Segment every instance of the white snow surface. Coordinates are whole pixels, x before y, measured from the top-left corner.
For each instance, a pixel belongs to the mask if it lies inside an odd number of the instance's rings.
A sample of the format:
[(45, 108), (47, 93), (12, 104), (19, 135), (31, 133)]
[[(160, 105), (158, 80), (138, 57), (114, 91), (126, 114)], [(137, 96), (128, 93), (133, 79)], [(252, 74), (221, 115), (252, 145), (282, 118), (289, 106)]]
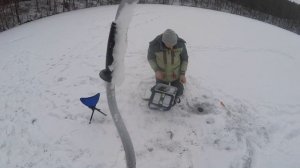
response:
[[(294, 33), (254, 20), (234, 15), (197, 8), (160, 5), (137, 5), (128, 31), (128, 46), (124, 61), (126, 66), (125, 80), (121, 86), (117, 88), (117, 100), (135, 148), (138, 168), (282, 168), (298, 168), (300, 164), (300, 75), (300, 37)], [(101, 93), (101, 97), (97, 107), (109, 114), (105, 90), (105, 83), (98, 76), (99, 71), (105, 68), (106, 45), (111, 22), (114, 17), (118, 6), (106, 6), (70, 12), (34, 21), (4, 32), (0, 33), (0, 145), (0, 167), (7, 168), (23, 167), (32, 168), (122, 168), (126, 166), (123, 148), (110, 114), (106, 117), (95, 112), (92, 124), (88, 124), (91, 111), (79, 102), (79, 98)], [(189, 64), (187, 74), (187, 82), (181, 104), (176, 105), (171, 111), (163, 112), (150, 110), (141, 95), (155, 83), (154, 75), (147, 61), (148, 42), (168, 28), (172, 28), (187, 41), (187, 48), (189, 55)], [(204, 115), (195, 113), (187, 106), (201, 104), (205, 111)]]
[(300, 0), (290, 0), (292, 2), (296, 2), (294, 3), (300, 4)]

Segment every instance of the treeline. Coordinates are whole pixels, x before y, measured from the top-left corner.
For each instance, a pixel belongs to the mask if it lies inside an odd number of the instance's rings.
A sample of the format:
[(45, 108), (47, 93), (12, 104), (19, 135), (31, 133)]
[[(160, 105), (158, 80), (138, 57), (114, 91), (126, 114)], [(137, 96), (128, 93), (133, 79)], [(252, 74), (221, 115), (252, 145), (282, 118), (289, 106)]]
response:
[[(255, 19), (272, 24), (296, 33), (300, 35), (300, 5), (286, 0), (140, 0), (139, 3), (148, 4), (161, 4), (178, 5), (198, 7), (216, 10), (249, 17)], [(106, 5), (111, 5), (120, 3), (120, 0), (0, 0), (0, 31), (3, 31), (15, 26), (41, 18), (64, 12), (74, 10), (91, 7)]]
[(290, 1), (286, 0), (228, 0), (230, 1), (243, 6), (249, 9), (251, 9), (255, 10), (281, 18), (284, 18), (294, 20), (300, 20), (300, 5)]
[(0, 0), (0, 32), (21, 24), (25, 23), (45, 17), (53, 15), (64, 12), (80, 9), (98, 6), (118, 4), (121, 0)]
[(243, 7), (246, 11), (251, 11), (250, 16), (248, 14), (248, 17), (252, 17), (259, 20), (272, 24), (276, 25), (283, 28), (294, 32), (298, 34), (300, 34), (300, 5), (294, 2), (292, 2), (288, 0), (228, 0), (231, 2), (239, 5)]

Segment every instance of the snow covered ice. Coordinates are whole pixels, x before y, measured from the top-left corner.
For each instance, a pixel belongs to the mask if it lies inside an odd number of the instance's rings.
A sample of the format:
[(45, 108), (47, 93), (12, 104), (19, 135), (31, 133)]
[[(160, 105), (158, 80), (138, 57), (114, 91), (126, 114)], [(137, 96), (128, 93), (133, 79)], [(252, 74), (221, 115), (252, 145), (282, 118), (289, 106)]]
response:
[[(129, 28), (127, 53), (124, 58), (126, 69), (124, 83), (117, 88), (117, 98), (119, 107), (135, 147), (138, 168), (219, 168), (298, 168), (300, 164), (300, 74), (300, 36), (282, 29), (254, 20), (234, 15), (203, 9), (186, 7), (159, 5), (137, 5)], [(83, 96), (91, 96), (100, 91), (101, 96), (97, 107), (109, 114), (105, 92), (105, 83), (98, 77), (99, 71), (105, 68), (105, 58), (106, 44), (110, 25), (114, 18), (118, 6), (106, 6), (70, 12), (34, 21), (4, 32), (0, 33), (0, 153), (0, 167), (11, 168), (15, 167), (48, 168), (104, 168), (111, 167), (118, 168), (125, 167), (124, 151), (111, 117), (95, 113), (92, 124), (89, 125), (90, 110), (80, 103), (79, 98)], [(145, 101), (140, 98), (141, 90), (154, 84), (153, 73), (147, 61), (148, 42), (168, 28), (173, 29), (186, 40), (189, 57), (186, 88), (184, 97), (191, 103), (200, 103), (209, 113), (202, 115), (192, 114), (184, 104), (176, 105), (170, 112), (161, 112), (149, 110)]]

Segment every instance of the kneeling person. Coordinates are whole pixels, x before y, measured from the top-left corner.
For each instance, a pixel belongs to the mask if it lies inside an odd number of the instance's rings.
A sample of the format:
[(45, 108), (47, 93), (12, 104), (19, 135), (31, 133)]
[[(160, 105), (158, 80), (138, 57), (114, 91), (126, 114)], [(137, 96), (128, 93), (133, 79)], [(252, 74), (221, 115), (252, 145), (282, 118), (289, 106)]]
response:
[(188, 63), (188, 56), (185, 44), (186, 42), (181, 38), (179, 38), (177, 34), (171, 29), (166, 29), (163, 34), (159, 35), (153, 40), (150, 42), (148, 50), (148, 61), (151, 67), (155, 73), (156, 82), (159, 83), (167, 84), (172, 86), (177, 87), (177, 96), (182, 96), (184, 88), (183, 84), (186, 83), (186, 79), (185, 74), (187, 69)]

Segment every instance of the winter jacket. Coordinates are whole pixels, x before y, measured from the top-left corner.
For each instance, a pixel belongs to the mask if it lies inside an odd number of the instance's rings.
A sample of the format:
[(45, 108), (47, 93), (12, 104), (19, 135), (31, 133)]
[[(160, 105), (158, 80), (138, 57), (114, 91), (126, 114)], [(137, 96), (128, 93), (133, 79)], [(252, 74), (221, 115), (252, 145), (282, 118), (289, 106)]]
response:
[(187, 69), (188, 61), (188, 56), (185, 44), (186, 42), (182, 39), (178, 37), (177, 44), (172, 48), (174, 49), (168, 49), (164, 44), (162, 41), (162, 35), (158, 35), (154, 40), (150, 42), (148, 52), (148, 61), (151, 67), (155, 72), (159, 70), (160, 71), (164, 72), (164, 76), (163, 81), (167, 82), (171, 82), (179, 79), (180, 75), (184, 75)]

